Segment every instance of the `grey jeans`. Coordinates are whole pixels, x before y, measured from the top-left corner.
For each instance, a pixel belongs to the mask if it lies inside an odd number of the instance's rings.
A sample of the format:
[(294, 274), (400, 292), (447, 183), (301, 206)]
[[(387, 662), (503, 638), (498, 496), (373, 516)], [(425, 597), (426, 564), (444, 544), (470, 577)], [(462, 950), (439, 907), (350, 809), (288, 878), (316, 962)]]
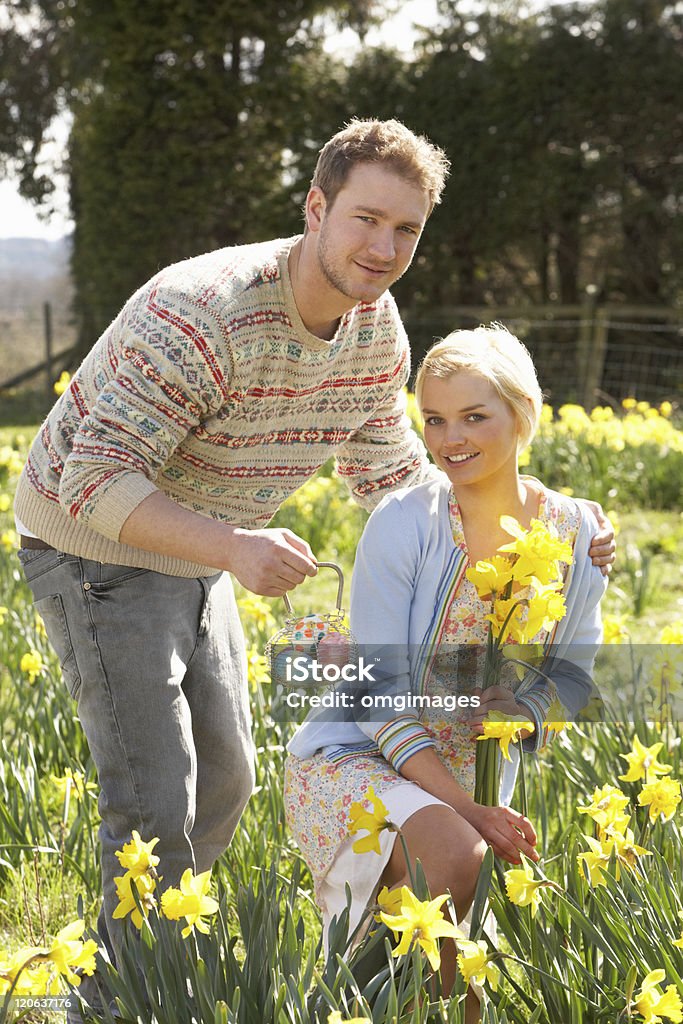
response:
[(254, 784), (253, 752), (243, 636), (230, 579), (226, 573), (195, 579), (178, 578), (141, 569), (100, 563), (55, 551), (22, 549), (18, 555), (51, 643), (60, 660), (64, 682), (78, 705), (78, 713), (98, 772), (100, 792), (103, 904), (100, 933), (114, 955), (121, 940), (122, 922), (111, 917), (118, 903), (113, 878), (124, 873), (115, 855), (136, 829), (145, 841), (158, 837), (159, 872), (163, 877), (163, 888), (177, 884), (187, 866), (199, 873), (208, 869), (228, 845)]

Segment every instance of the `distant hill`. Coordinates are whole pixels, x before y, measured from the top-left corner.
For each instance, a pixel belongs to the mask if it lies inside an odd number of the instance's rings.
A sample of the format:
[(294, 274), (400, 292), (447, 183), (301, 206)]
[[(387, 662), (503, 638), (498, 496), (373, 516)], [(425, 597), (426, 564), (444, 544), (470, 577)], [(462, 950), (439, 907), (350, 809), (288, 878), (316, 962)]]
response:
[(69, 236), (54, 241), (32, 238), (16, 238), (0, 239), (0, 309), (16, 308), (17, 296), (17, 289), (23, 294), (27, 285), (60, 281), (62, 288), (69, 275), (69, 263), (71, 244)]

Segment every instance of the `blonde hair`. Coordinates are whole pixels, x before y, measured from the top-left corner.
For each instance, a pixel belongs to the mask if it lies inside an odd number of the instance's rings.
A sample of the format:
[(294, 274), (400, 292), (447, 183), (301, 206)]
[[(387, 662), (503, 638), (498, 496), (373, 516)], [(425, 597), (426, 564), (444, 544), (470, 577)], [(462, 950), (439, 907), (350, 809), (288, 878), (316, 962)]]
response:
[(321, 149), (310, 187), (319, 187), (325, 195), (328, 205), (332, 205), (355, 165), (363, 163), (383, 164), (405, 179), (427, 192), (430, 200), (430, 212), (440, 201), (450, 164), (445, 152), (425, 138), (415, 134), (398, 120), (352, 119), (347, 126), (332, 137)]
[(428, 351), (417, 372), (415, 390), (418, 405), (422, 410), (422, 393), (426, 377), (447, 378), (464, 369), (476, 372), (491, 383), (499, 395), (512, 409), (519, 426), (519, 449), (525, 448), (534, 437), (539, 423), (543, 401), (541, 390), (532, 358), (525, 346), (502, 324), (493, 322), (490, 326), (482, 325), (475, 329), (455, 331), (437, 343)]

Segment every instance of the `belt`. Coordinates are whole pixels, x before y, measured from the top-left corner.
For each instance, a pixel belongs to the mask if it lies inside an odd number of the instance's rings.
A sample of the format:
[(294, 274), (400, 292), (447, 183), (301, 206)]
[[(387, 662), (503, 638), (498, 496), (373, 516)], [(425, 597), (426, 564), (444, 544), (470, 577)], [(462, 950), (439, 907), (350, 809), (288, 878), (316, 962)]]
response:
[(55, 550), (53, 546), (36, 537), (28, 537), (20, 534), (20, 547), (24, 549), (45, 550)]

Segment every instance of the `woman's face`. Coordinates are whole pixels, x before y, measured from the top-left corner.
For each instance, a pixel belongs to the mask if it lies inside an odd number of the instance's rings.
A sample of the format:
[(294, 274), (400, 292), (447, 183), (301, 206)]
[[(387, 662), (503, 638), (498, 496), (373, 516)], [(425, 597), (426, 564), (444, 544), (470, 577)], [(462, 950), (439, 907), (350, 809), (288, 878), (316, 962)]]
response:
[(438, 467), (446, 473), (454, 487), (481, 483), (500, 473), (517, 473), (519, 429), (517, 419), (510, 405), (498, 395), (497, 391), (488, 380), (473, 370), (460, 370), (445, 378), (426, 376), (422, 391), (422, 413), (424, 420), (424, 438), (428, 449)]

